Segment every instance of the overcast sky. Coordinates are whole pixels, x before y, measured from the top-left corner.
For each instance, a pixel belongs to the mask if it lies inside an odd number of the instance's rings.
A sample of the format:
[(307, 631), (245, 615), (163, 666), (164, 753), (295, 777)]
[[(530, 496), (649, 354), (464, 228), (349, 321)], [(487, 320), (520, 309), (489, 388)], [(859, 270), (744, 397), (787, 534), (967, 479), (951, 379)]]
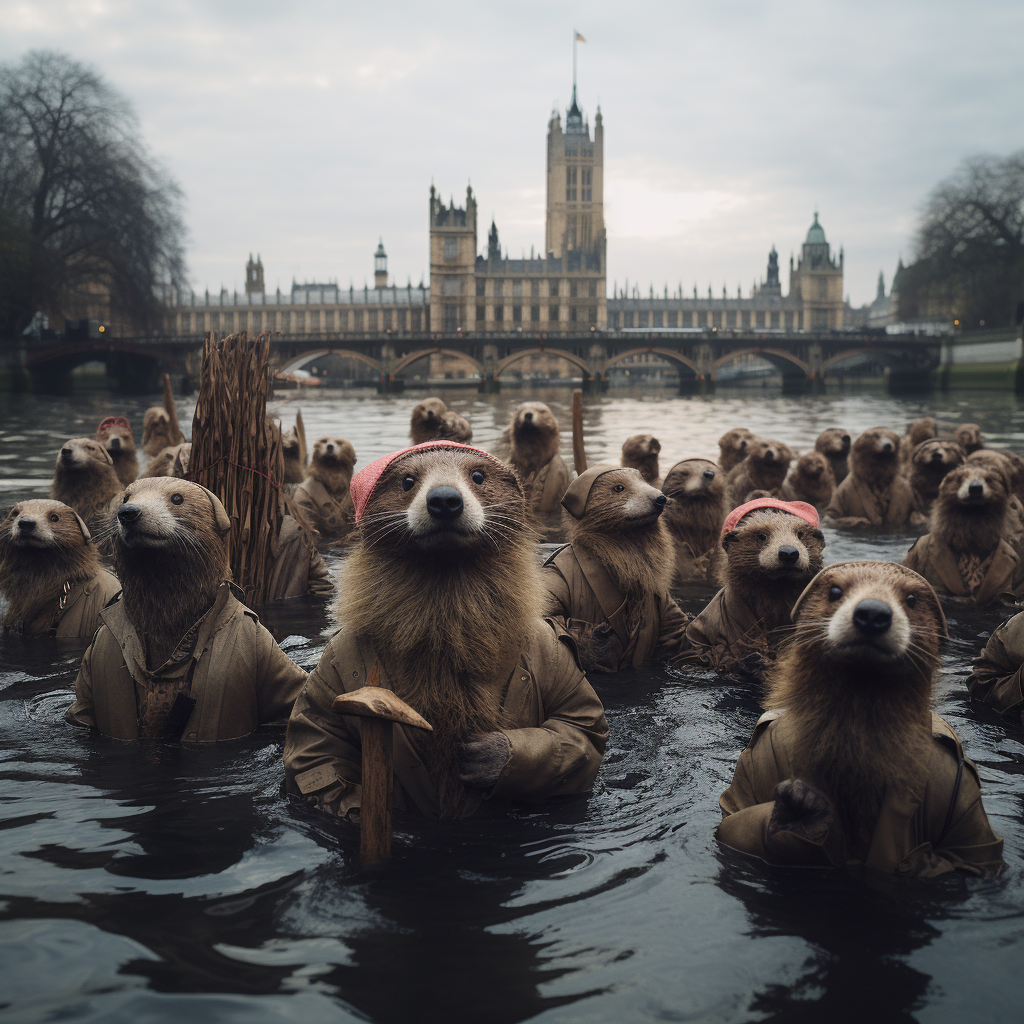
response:
[(414, 3), (274, 2), (267, 0), (1, 0), (0, 60), (13, 60), (30, 48), (55, 48), (94, 65), (136, 105), (148, 146), (185, 190), (190, 278), (197, 289), (241, 288), (248, 251), (261, 252), (269, 290), (307, 279), (372, 284), (372, 253), (383, 235), (393, 279), (416, 284), (428, 274), (427, 209), (429, 185), (463, 201), (468, 180), (479, 198), (481, 250), (492, 213), (511, 256), (543, 247), (545, 136), (551, 110), (570, 102), (572, 27), (588, 39), (579, 46), (579, 97), (590, 118), (599, 103), (604, 116), (609, 288), (627, 278), (643, 287), (744, 291), (764, 275), (767, 251), (775, 243), (783, 264), (799, 249), (816, 207), (831, 244), (845, 246), (846, 291), (856, 306), (873, 298), (879, 268), (889, 281), (898, 256), (910, 257), (916, 216), (929, 189), (969, 154), (1024, 149), (1022, 72), (1023, 0), (931, 0), (623, 2)]

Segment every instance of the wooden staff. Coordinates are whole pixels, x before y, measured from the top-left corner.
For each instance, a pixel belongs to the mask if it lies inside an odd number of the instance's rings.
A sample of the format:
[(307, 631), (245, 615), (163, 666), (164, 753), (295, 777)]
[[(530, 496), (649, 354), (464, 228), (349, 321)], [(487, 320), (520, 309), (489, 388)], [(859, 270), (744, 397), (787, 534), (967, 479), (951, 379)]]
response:
[(181, 444), (184, 440), (176, 414), (176, 408), (169, 374), (164, 373), (164, 406), (165, 410), (168, 414), (171, 430), (171, 437), (177, 439), (172, 443)]
[(362, 792), (360, 812), (360, 859), (363, 864), (391, 857), (393, 778), (393, 731), (395, 722), (432, 732), (431, 725), (390, 690), (380, 685), (379, 666), (375, 663), (365, 687), (336, 696), (332, 706), (335, 713), (359, 717), (362, 755)]
[(572, 435), (574, 466), (577, 474), (580, 475), (586, 471), (587, 465), (584, 446), (583, 431), (583, 394), (581, 389), (575, 389), (573, 393), (572, 416)]

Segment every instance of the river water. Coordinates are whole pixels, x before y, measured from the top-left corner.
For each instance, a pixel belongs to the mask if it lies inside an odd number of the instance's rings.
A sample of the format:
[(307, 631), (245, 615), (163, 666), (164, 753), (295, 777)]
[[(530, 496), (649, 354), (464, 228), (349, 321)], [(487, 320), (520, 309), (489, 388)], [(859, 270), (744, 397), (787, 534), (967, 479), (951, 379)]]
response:
[[(281, 732), (269, 730), (209, 749), (119, 744), (75, 731), (62, 722), (84, 644), (0, 634), (0, 1016), (4, 1021), (346, 1021), (410, 1022), (627, 1021), (1019, 1021), (1024, 951), (1024, 728), (968, 703), (963, 683), (971, 658), (1004, 613), (949, 608), (951, 635), (936, 693), (936, 708), (956, 727), (980, 769), (987, 813), (1006, 843), (1007, 869), (998, 880), (852, 880), (838, 873), (774, 868), (719, 848), (713, 837), (719, 798), (758, 716), (757, 693), (698, 673), (658, 667), (592, 679), (607, 708), (612, 741), (592, 795), (544, 808), (497, 809), (465, 822), (434, 824), (399, 816), (394, 860), (369, 870), (358, 866), (356, 830), (295, 807), (282, 797)], [(904, 426), (919, 415), (980, 422), (991, 444), (1024, 450), (1024, 406), (1011, 396), (962, 394), (909, 400), (862, 393), (790, 398), (773, 390), (738, 390), (684, 399), (665, 391), (618, 391), (587, 402), (585, 417), (589, 460), (614, 457), (630, 433), (652, 432), (663, 441), (663, 472), (678, 457), (717, 455), (717, 436), (735, 425), (806, 448), (825, 427)], [(90, 433), (105, 414), (127, 414), (138, 434), (147, 400), (91, 393), (66, 398), (0, 397), (0, 505), (46, 493), (56, 451), (66, 437)], [(406, 443), (409, 413), (419, 396), (328, 392), (300, 398), (309, 439), (328, 431), (351, 439), (363, 464)], [(297, 663), (313, 668), (333, 628), (325, 601), (308, 599), (268, 608), (262, 618)], [(569, 390), (484, 395), (462, 390), (440, 394), (471, 421), (479, 444), (497, 439), (516, 400), (546, 400), (568, 426)], [(858, 558), (901, 559), (910, 536), (842, 536), (827, 530), (826, 562)], [(288, 424), (299, 400), (292, 395), (274, 401)], [(683, 605), (696, 611), (709, 596), (690, 593)], [(193, 403), (181, 399), (178, 415), (187, 427)]]

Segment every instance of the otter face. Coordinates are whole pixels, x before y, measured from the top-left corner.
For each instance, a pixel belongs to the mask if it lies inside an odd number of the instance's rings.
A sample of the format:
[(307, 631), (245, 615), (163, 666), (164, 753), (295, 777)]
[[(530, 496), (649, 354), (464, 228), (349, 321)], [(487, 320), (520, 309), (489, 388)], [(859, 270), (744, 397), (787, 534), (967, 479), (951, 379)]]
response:
[(513, 471), (484, 456), (471, 451), (437, 449), (409, 453), (392, 462), (374, 488), (360, 522), (364, 544), (420, 553), (451, 554), (488, 548), (493, 552), (501, 537), (524, 531), (526, 511), (522, 489)]
[(980, 427), (976, 424), (968, 424), (960, 424), (953, 432), (953, 439), (958, 442), (969, 454), (984, 447), (984, 441)]
[(620, 468), (603, 473), (594, 481), (588, 496), (581, 521), (587, 531), (615, 536), (656, 524), (668, 502), (667, 496), (646, 482), (638, 470), (631, 468)]
[(930, 439), (920, 444), (914, 449), (911, 461), (915, 468), (931, 473), (940, 473), (944, 474), (963, 463), (966, 455), (960, 445), (955, 442), (938, 439)]
[(1017, 492), (1024, 483), (1024, 461), (1011, 452), (1000, 450), (980, 449), (969, 454), (966, 458), (967, 463), (973, 465), (987, 466), (1004, 473), (1007, 477), (1011, 490)]
[(956, 505), (963, 509), (986, 509), (993, 505), (1005, 505), (1008, 499), (1009, 481), (1005, 470), (989, 466), (965, 463), (945, 476), (939, 488), (939, 499), (946, 505)]
[(467, 443), (472, 440), (472, 429), (468, 420), (461, 415), (451, 410), (447, 410), (442, 414), (438, 432), (439, 437), (461, 443)]
[(85, 524), (73, 509), (61, 502), (52, 500), (28, 500), (14, 506), (0, 528), (0, 535), (5, 535), (16, 548), (40, 548), (77, 546), (87, 544), (91, 536)]
[(546, 404), (538, 402), (527, 402), (518, 407), (512, 422), (512, 432), (515, 437), (526, 437), (532, 434), (552, 435), (557, 433), (559, 429), (557, 421), (554, 415)]
[(761, 575), (780, 577), (811, 576), (821, 569), (824, 540), (822, 532), (799, 517), (780, 510), (758, 509), (745, 516), (734, 529), (726, 533), (721, 542), (731, 565), (740, 565)]
[(898, 435), (888, 428), (876, 427), (863, 432), (854, 444), (852, 450), (855, 457), (867, 459), (878, 462), (887, 463), (895, 461), (898, 454), (900, 441)]
[(220, 501), (207, 489), (193, 482), (165, 477), (138, 480), (127, 487), (116, 510), (117, 531), (115, 535), (119, 544), (129, 548), (163, 548), (178, 546), (186, 549), (195, 542), (196, 535), (214, 533), (222, 536), (230, 527), (230, 521)]
[(640, 461), (661, 454), (661, 445), (657, 438), (649, 434), (638, 434), (629, 438), (622, 446), (622, 458), (626, 460), (633, 460)]
[(791, 449), (783, 443), (773, 440), (765, 440), (761, 439), (754, 442), (749, 448), (747, 458), (751, 461), (767, 466), (777, 466), (783, 464), (787, 465), (791, 462), (793, 457)]
[(927, 667), (929, 674), (938, 664), (939, 642), (945, 630), (945, 620), (938, 600), (929, 584), (915, 572), (893, 563), (875, 562), (853, 562), (830, 566), (819, 574), (797, 602), (792, 615), (801, 642), (818, 641), (820, 655), (826, 660), (841, 664), (892, 665), (904, 663)]
[(313, 461), (327, 466), (341, 468), (351, 471), (357, 461), (356, 453), (351, 443), (341, 437), (321, 436), (315, 443), (313, 449)]
[(819, 451), (812, 451), (801, 455), (797, 463), (797, 472), (802, 476), (809, 479), (818, 479), (830, 468), (826, 456)]
[(282, 448), (285, 459), (297, 461), (301, 459), (301, 448), (300, 441), (294, 428), (282, 434)]
[(685, 498), (686, 500), (719, 499), (723, 492), (723, 484), (722, 473), (717, 465), (707, 460), (693, 459), (679, 462), (670, 469), (664, 480), (662, 490), (664, 494), (673, 499)]
[(105, 447), (96, 440), (87, 438), (72, 438), (64, 443), (57, 458), (56, 467), (58, 471), (75, 472), (82, 472), (95, 468), (95, 464), (113, 466), (113, 459)]
[(937, 423), (935, 419), (931, 417), (926, 417), (913, 422), (908, 426), (907, 435), (912, 445), (915, 446), (927, 440), (936, 436), (937, 430)]
[(837, 428), (831, 428), (822, 432), (817, 439), (815, 445), (816, 450), (828, 456), (840, 457), (848, 454), (851, 446), (851, 437), (849, 433)]
[(123, 450), (134, 451), (135, 445), (129, 421), (124, 417), (108, 417), (101, 421), (96, 431), (95, 440), (104, 446), (110, 452), (117, 452)]
[(744, 428), (737, 428), (727, 432), (719, 439), (718, 444), (722, 457), (732, 464), (737, 463), (745, 458), (751, 445), (756, 439), (756, 435)]

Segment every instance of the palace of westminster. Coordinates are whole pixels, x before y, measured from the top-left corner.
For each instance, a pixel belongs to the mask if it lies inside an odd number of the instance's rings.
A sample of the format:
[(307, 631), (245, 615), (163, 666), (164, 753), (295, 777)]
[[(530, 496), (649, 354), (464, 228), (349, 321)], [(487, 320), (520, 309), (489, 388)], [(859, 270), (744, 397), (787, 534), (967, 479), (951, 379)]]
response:
[[(834, 257), (816, 213), (797, 260), (790, 260), (788, 293), (783, 296), (777, 252), (769, 253), (766, 279), (747, 296), (681, 295), (607, 294), (603, 175), (604, 127), (599, 107), (591, 126), (578, 107), (575, 90), (563, 125), (559, 112), (552, 112), (547, 132), (545, 254), (516, 260), (503, 256), (496, 225), (490, 224), (483, 254), (478, 247), (478, 205), (472, 189), (467, 187), (464, 205), (445, 204), (432, 185), (429, 198), (430, 284), (397, 288), (388, 282), (387, 257), (382, 242), (375, 253), (374, 288), (344, 289), (335, 284), (293, 283), (290, 293), (267, 294), (261, 258), (247, 261), (245, 294), (180, 295), (169, 305), (165, 331), (178, 335), (243, 330), (319, 335), (326, 341), (346, 334), (382, 331), (500, 336), (516, 332), (578, 334), (591, 331), (744, 329), (790, 331), (824, 331), (843, 327), (853, 312), (843, 301), (843, 251)], [(882, 286), (872, 310), (886, 314), (892, 305)]]

